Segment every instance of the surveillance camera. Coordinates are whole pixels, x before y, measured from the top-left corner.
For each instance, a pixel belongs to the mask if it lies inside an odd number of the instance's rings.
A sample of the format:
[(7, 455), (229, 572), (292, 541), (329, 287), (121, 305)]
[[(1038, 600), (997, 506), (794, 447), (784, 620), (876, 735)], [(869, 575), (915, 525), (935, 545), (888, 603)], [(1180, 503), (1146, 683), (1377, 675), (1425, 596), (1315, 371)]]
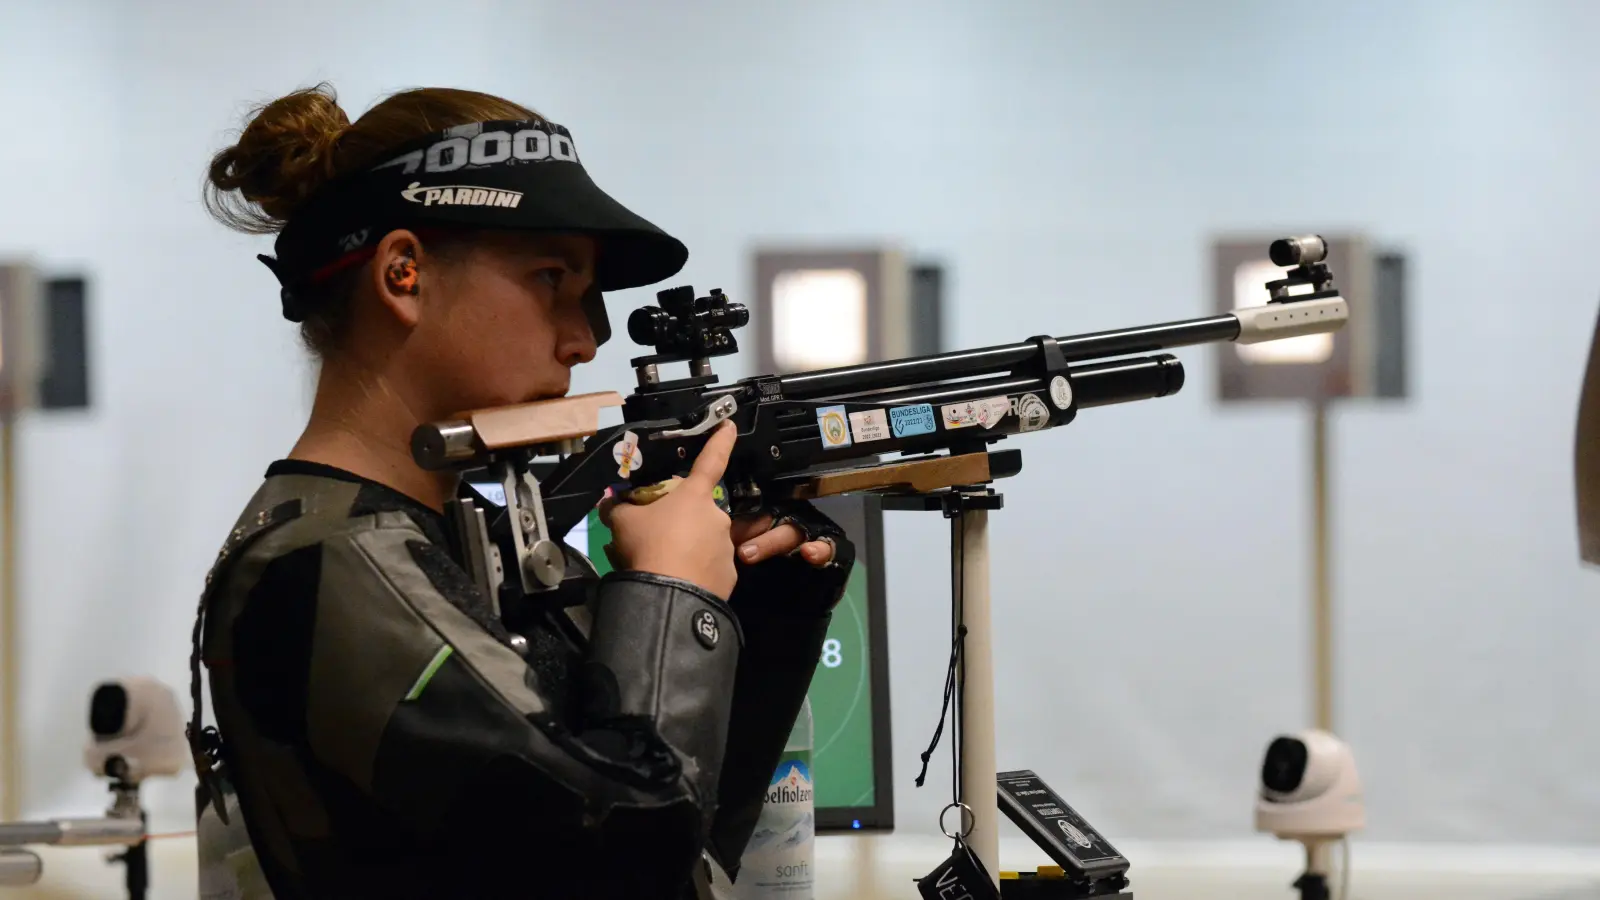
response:
[(1363, 789), (1350, 748), (1336, 736), (1320, 730), (1307, 730), (1294, 735), (1279, 736), (1269, 744), (1262, 767), (1255, 815), (1256, 829), (1289, 840), (1311, 841), (1336, 840), (1365, 826)]
[(84, 756), (86, 766), (97, 775), (135, 784), (151, 776), (170, 776), (178, 774), (189, 759), (183, 716), (174, 692), (154, 678), (140, 676), (117, 679), (100, 684), (93, 693), (90, 706), (90, 736)]

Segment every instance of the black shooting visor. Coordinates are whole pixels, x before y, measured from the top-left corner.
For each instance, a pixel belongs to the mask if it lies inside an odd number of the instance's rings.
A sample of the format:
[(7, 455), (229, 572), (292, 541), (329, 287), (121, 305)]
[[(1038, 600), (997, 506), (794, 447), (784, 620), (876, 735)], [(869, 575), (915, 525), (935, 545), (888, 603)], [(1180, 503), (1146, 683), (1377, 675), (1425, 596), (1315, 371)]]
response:
[(308, 314), (306, 288), (349, 266), (364, 263), (379, 239), (394, 229), (496, 229), (586, 235), (597, 240), (596, 287), (584, 301), (598, 343), (611, 335), (599, 293), (655, 284), (678, 273), (688, 259), (687, 247), (601, 190), (582, 167), (569, 131), (555, 123), (525, 120), (481, 122), (449, 129), (394, 149), (375, 166), (328, 184), (292, 217), (275, 242), (276, 258), (261, 257), (283, 285), (284, 316), (298, 322)]

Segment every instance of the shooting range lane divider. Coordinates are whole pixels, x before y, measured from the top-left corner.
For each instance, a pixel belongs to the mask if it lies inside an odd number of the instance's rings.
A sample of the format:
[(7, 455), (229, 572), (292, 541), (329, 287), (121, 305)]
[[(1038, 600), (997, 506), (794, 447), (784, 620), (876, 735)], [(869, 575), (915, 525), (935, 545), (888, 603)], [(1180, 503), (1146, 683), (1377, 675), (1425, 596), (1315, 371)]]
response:
[(0, 824), (0, 846), (17, 846), (31, 844), (71, 846), (98, 845), (122, 845), (136, 843), (144, 839), (146, 831), (144, 823), (140, 818), (123, 818), (103, 817), (99, 818), (67, 819)]
[(38, 855), (24, 848), (36, 845), (73, 847), (84, 846), (120, 846), (129, 848), (125, 853), (109, 861), (125, 861), (128, 867), (126, 879), (131, 900), (143, 900), (148, 884), (148, 866), (144, 848), (150, 837), (147, 833), (145, 817), (134, 801), (131, 807), (126, 801), (129, 795), (119, 791), (116, 814), (95, 818), (73, 818), (23, 822), (0, 823), (0, 887), (21, 887), (36, 884), (43, 874), (43, 863)]
[[(1184, 386), (1183, 363), (1165, 349), (1232, 341), (1256, 342), (1340, 331), (1349, 317), (1348, 305), (1333, 286), (1324, 239), (1311, 235), (1272, 242), (1271, 258), (1287, 270), (1266, 285), (1269, 303), (1221, 315), (1064, 337), (1037, 337), (1008, 345), (787, 375), (760, 375), (719, 386), (710, 358), (738, 352), (733, 330), (748, 323), (747, 310), (718, 291), (699, 298), (685, 285), (658, 293), (659, 305), (636, 309), (629, 321), (630, 337), (657, 352), (632, 359), (639, 385), (623, 401), (623, 424), (599, 427), (599, 409), (618, 404), (613, 392), (466, 413), (416, 429), (412, 455), (423, 469), (488, 470), (505, 489), (505, 506), (486, 510), (467, 482), (446, 508), (458, 550), (507, 623), (583, 606), (595, 567), (560, 540), (610, 493), (620, 498), (687, 473), (716, 425), (732, 420), (738, 434), (723, 478), (728, 508), (735, 515), (759, 510), (775, 501), (869, 491), (886, 494), (885, 508), (943, 509), (952, 520), (952, 567), (958, 594), (952, 632), (965, 628), (961, 667), (961, 802), (970, 808), (972, 829), (964, 839), (992, 880), (999, 871), (991, 642), (988, 627), (987, 514), (1001, 499), (984, 485), (1021, 471), (1020, 450), (990, 451), (998, 441), (1071, 423), (1085, 409), (1171, 396)], [(534, 479), (530, 466), (537, 457), (559, 459), (543, 480)], [(663, 365), (688, 363), (689, 377), (663, 380)]]

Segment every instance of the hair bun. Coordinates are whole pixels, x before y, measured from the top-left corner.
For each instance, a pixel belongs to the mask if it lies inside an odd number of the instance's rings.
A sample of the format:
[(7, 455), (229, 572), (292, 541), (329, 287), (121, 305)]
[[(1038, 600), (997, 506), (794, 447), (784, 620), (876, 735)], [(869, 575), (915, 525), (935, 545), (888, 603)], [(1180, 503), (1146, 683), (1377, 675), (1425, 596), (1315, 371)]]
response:
[(339, 105), (331, 85), (323, 84), (297, 91), (254, 109), (236, 144), (215, 154), (209, 166), (206, 205), (213, 215), (228, 226), (244, 232), (260, 234), (279, 231), (298, 208), (337, 172), (336, 155), (340, 139), (350, 126), (350, 121)]

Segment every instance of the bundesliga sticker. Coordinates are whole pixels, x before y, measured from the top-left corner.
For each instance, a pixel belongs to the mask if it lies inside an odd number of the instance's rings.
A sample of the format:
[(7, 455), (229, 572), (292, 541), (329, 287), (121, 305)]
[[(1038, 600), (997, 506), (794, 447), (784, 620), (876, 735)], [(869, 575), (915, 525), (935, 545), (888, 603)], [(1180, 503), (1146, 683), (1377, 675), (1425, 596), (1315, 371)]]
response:
[(936, 420), (931, 404), (919, 404), (915, 405), (891, 408), (889, 412), (891, 427), (894, 437), (901, 438), (933, 433), (936, 429)]
[(821, 441), (824, 448), (831, 449), (845, 448), (851, 446), (850, 430), (846, 420), (845, 406), (819, 407), (817, 414)]
[(853, 413), (849, 415), (852, 436), (857, 443), (863, 443), (889, 439), (891, 436), (887, 414), (881, 409)]
[(975, 426), (980, 426), (986, 429), (991, 428), (1012, 410), (1010, 401), (1007, 397), (1001, 396), (942, 406), (942, 419), (946, 430)]

